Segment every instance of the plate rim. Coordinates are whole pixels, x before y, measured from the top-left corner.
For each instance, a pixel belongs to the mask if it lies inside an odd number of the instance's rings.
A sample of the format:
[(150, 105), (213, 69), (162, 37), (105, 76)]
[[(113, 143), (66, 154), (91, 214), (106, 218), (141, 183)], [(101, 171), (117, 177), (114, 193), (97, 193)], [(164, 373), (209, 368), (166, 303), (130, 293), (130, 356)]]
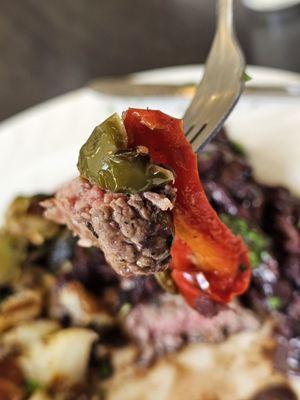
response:
[[(160, 77), (166, 75), (172, 76), (171, 80), (175, 81), (175, 74), (183, 76), (192, 75), (194, 77), (193, 81), (196, 82), (200, 79), (204, 69), (204, 64), (188, 64), (186, 65), (182, 65), (163, 67), (135, 72), (125, 75), (130, 77), (137, 82), (149, 82), (166, 81)], [(0, 135), (2, 135), (2, 131), (8, 126), (21, 119), (35, 112), (43, 109), (67, 98), (79, 95), (86, 90), (91, 91), (87, 86), (83, 86), (83, 87), (72, 90), (50, 98), (37, 104), (31, 106), (1, 121), (0, 122)], [(287, 81), (287, 83), (300, 82), (300, 73), (277, 68), (253, 65), (247, 65), (247, 71), (250, 75), (250, 76), (258, 74), (263, 81), (265, 75), (270, 75), (274, 77), (269, 80), (275, 82), (280, 78)], [(192, 80), (180, 79), (181, 83), (185, 82), (189, 82)], [(250, 86), (253, 82), (253, 79), (249, 84)], [(176, 76), (176, 81), (178, 80), (178, 76)]]

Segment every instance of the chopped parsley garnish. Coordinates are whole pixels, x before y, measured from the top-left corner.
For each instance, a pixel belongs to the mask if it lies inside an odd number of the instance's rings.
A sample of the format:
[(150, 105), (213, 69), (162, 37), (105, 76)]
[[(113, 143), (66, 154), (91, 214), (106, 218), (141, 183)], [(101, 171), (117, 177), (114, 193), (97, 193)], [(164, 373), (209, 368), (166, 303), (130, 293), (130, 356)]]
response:
[(244, 71), (242, 76), (242, 80), (245, 82), (251, 81), (252, 79), (253, 78)]
[(223, 222), (228, 226), (235, 235), (241, 235), (247, 245), (249, 250), (249, 254), (250, 262), (252, 268), (257, 268), (261, 263), (265, 261), (268, 255), (269, 254), (267, 250), (270, 244), (269, 238), (263, 233), (259, 232), (255, 229), (250, 228), (246, 220), (241, 218), (235, 217), (225, 214), (221, 214), (220, 217)]
[(281, 299), (277, 296), (270, 296), (269, 298), (268, 296), (267, 302), (270, 309), (275, 311), (280, 309), (282, 305), (282, 303)]
[(34, 379), (27, 379), (25, 382), (26, 391), (30, 394), (34, 393), (34, 392), (43, 387), (41, 383)]
[(104, 380), (105, 379), (109, 378), (112, 375), (113, 371), (110, 359), (109, 357), (103, 357), (100, 362), (99, 371), (100, 378)]
[(237, 155), (241, 155), (241, 156), (245, 155), (245, 153), (244, 149), (239, 143), (231, 141), (230, 144), (232, 149)]
[(209, 152), (205, 151), (205, 152), (200, 153), (200, 158), (201, 156), (206, 160), (207, 160), (211, 157), (210, 156)]

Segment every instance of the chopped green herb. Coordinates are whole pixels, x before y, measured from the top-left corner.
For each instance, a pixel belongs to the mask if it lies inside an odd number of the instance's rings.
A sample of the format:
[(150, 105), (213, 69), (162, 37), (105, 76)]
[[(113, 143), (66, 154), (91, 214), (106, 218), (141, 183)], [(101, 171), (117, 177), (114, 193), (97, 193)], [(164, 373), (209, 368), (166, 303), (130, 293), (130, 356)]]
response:
[(26, 391), (30, 394), (34, 393), (34, 392), (43, 387), (37, 380), (33, 379), (27, 379), (25, 382)]
[(246, 220), (225, 214), (221, 214), (220, 217), (223, 222), (231, 229), (234, 234), (242, 236), (249, 249), (249, 253), (250, 263), (252, 268), (256, 268), (269, 257), (268, 249), (270, 245), (270, 241), (268, 237), (263, 233), (255, 229), (250, 228)]
[(105, 379), (109, 378), (112, 374), (113, 370), (112, 371), (112, 366), (109, 357), (103, 357), (105, 358), (101, 359), (99, 370), (99, 372), (100, 378), (104, 380)]
[(244, 70), (242, 77), (242, 80), (245, 82), (251, 81), (252, 79), (251, 75), (250, 77)]
[(267, 300), (268, 305), (271, 310), (277, 310), (281, 308), (282, 304), (281, 299), (277, 296), (270, 296)]
[(244, 149), (239, 143), (231, 141), (230, 144), (232, 149), (237, 155), (241, 155), (241, 156), (245, 155), (245, 153)]
[(210, 157), (210, 153), (206, 151), (201, 153), (200, 154), (200, 159), (201, 157), (204, 158), (206, 160), (208, 160)]

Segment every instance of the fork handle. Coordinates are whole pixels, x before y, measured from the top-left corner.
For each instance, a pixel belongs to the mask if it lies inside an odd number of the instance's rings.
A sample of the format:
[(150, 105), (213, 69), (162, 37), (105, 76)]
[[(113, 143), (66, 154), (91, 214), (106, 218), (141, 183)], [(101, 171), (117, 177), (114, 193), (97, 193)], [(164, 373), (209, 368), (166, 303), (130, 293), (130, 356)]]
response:
[(228, 34), (228, 32), (232, 33), (233, 25), (233, 0), (216, 0), (218, 1), (217, 6), (217, 30), (219, 34)]

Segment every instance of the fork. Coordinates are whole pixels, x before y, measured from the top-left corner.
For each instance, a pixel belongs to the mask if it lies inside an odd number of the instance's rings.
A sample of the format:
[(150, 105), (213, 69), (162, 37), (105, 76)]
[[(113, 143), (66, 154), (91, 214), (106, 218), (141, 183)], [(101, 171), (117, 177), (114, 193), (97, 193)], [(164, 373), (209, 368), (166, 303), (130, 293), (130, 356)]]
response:
[(217, 26), (212, 46), (206, 63), (203, 77), (196, 89), (196, 92), (191, 102), (184, 115), (183, 121), (184, 125), (184, 131), (187, 138), (192, 145), (194, 151), (197, 152), (203, 148), (218, 132), (233, 109), (239, 98), (244, 88), (244, 81), (243, 76), (245, 68), (245, 64), (244, 57), (237, 40), (233, 25), (233, 0), (217, 0)]

